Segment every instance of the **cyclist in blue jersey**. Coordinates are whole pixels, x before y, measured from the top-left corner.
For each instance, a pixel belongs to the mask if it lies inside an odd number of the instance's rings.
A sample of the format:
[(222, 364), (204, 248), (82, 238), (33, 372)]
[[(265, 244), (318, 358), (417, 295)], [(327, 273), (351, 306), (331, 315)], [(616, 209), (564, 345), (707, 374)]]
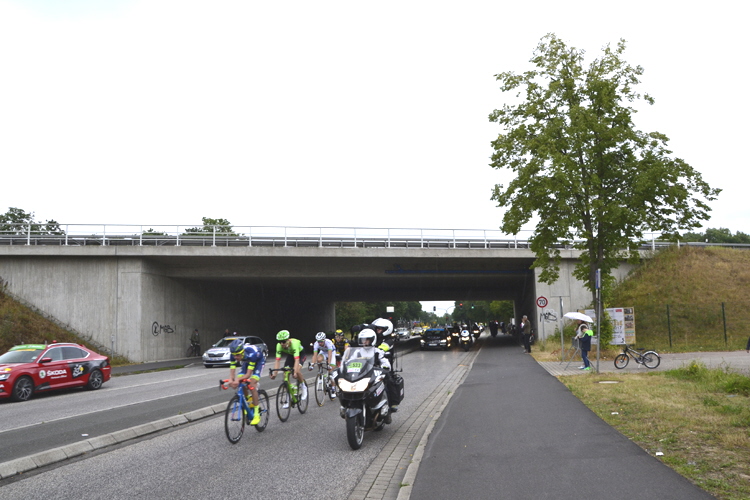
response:
[[(257, 387), (265, 361), (265, 357), (262, 351), (254, 345), (250, 344), (244, 344), (241, 339), (236, 339), (230, 345), (231, 360), (230, 363), (230, 378), (229, 385), (235, 389), (241, 382), (246, 381), (245, 396), (247, 398), (247, 391), (249, 388), (252, 395), (252, 403), (250, 406), (253, 411), (253, 417), (249, 425), (257, 425), (260, 421), (260, 411), (257, 410), (259, 403)], [(237, 376), (237, 367), (239, 363), (240, 371)]]

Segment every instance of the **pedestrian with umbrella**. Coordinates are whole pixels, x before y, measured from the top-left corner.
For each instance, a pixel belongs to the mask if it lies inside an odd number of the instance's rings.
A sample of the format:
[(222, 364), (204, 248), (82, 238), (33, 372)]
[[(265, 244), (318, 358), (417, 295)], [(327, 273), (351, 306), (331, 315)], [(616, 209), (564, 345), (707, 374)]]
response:
[(593, 336), (593, 330), (590, 328), (589, 324), (593, 322), (592, 318), (584, 314), (577, 312), (569, 312), (563, 316), (577, 322), (576, 333), (575, 337), (579, 342), (583, 364), (579, 369), (590, 371), (590, 362), (588, 358), (588, 354), (591, 349), (591, 340)]

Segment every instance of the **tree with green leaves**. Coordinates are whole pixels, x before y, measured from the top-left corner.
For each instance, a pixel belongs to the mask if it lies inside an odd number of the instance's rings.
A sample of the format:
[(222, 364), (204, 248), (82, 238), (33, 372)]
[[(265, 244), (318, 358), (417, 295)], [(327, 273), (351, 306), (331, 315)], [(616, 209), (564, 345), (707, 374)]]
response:
[(28, 213), (19, 208), (9, 207), (9, 210), (4, 214), (0, 214), (0, 234), (6, 234), (25, 235), (29, 233), (38, 235), (49, 234), (61, 235), (64, 234), (57, 221), (49, 220), (43, 223), (38, 221), (34, 221), (34, 212)]
[(239, 236), (233, 229), (232, 225), (227, 219), (217, 218), (217, 219), (202, 217), (203, 225), (202, 227), (195, 227), (186, 229), (183, 235), (209, 234), (219, 236)]
[(534, 267), (542, 269), (539, 280), (551, 284), (559, 278), (560, 243), (582, 250), (581, 259), (574, 272), (575, 277), (586, 284), (594, 296), (596, 270), (600, 269), (604, 284), (613, 280), (611, 273), (624, 257), (633, 262), (638, 258), (637, 247), (645, 232), (659, 232), (666, 237), (677, 237), (680, 231), (693, 229), (709, 218), (709, 202), (715, 200), (721, 190), (711, 188), (691, 166), (667, 149), (668, 137), (658, 132), (642, 132), (635, 127), (633, 103), (641, 100), (653, 105), (654, 99), (635, 90), (644, 69), (624, 62), (625, 40), (620, 40), (616, 47), (605, 46), (600, 57), (584, 67), (584, 51), (569, 46), (551, 33), (541, 39), (531, 60), (534, 68), (521, 74), (506, 71), (495, 76), (503, 92), (515, 92), (517, 104), (506, 104), (489, 115), (490, 121), (500, 125), (501, 131), (493, 143), (492, 168), (511, 170), (517, 175), (507, 186), (496, 184), (492, 197), (500, 207), (507, 207), (500, 228), (508, 234), (518, 234), (524, 225), (536, 217), (538, 221), (529, 242), (536, 256)]
[(719, 243), (736, 244), (750, 244), (750, 235), (747, 234), (740, 231), (733, 235), (730, 229), (724, 228), (709, 228), (703, 233), (690, 232), (683, 234), (680, 241), (691, 242)]

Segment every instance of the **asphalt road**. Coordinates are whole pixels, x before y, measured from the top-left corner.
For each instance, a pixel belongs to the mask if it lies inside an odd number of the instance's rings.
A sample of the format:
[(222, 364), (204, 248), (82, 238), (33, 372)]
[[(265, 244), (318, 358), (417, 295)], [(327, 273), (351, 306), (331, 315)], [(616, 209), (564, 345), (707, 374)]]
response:
[[(466, 356), (461, 350), (447, 351), (415, 352), (399, 358), (406, 384), (406, 397), (392, 423), (380, 432), (366, 432), (362, 449), (355, 451), (350, 449), (346, 439), (345, 422), (339, 417), (338, 404), (328, 401), (322, 409), (312, 401), (306, 414), (301, 415), (294, 409), (287, 423), (280, 423), (274, 412), (264, 433), (248, 429), (238, 445), (229, 444), (224, 434), (223, 421), (220, 417), (208, 418), (120, 446), (109, 448), (0, 481), (0, 498), (32, 498), (59, 497), (61, 490), (71, 497), (119, 499), (124, 498), (286, 498), (293, 495), (314, 499), (346, 499), (400, 426), (408, 425), (412, 416), (446, 377)], [(176, 370), (116, 378), (108, 388), (95, 392), (66, 394), (53, 398), (40, 398), (34, 407), (21, 408), (32, 403), (4, 405), (2, 410), (11, 409), (13, 424), (3, 417), (5, 429), (0, 439), (9, 431), (22, 425), (17, 419), (32, 418), (27, 424), (28, 433), (44, 419), (32, 415), (55, 411), (58, 418), (53, 424), (91, 418), (101, 419), (101, 408), (120, 403), (122, 412), (130, 404), (140, 407), (139, 399), (170, 403), (175, 393), (182, 394), (190, 387), (198, 394), (218, 386), (218, 376), (228, 371), (195, 366)], [(279, 385), (277, 381), (261, 381), (266, 389)], [(214, 389), (226, 402), (231, 394)]]

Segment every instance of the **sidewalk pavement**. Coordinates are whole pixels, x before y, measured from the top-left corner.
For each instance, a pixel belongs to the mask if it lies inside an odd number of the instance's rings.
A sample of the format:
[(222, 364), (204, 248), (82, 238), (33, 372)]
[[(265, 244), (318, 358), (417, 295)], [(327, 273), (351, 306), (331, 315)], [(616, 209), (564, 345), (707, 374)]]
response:
[[(405, 480), (397, 499), (471, 498), (476, 499), (584, 499), (634, 500), (639, 499), (684, 500), (713, 498), (622, 435), (591, 411), (560, 382), (549, 375), (560, 363), (538, 363), (511, 340), (500, 338), (485, 338), (483, 346), (466, 377), (436, 421), (432, 433), (421, 441), (422, 452), (416, 473)], [(704, 354), (695, 358), (706, 359), (713, 365), (727, 359), (736, 360), (732, 353)], [(661, 371), (673, 363), (688, 362), (693, 356), (663, 356)], [(577, 368), (580, 362), (571, 364), (566, 373), (582, 373)], [(613, 362), (600, 363), (600, 369), (608, 365), (614, 370)], [(636, 371), (635, 367), (628, 366), (624, 371)]]

